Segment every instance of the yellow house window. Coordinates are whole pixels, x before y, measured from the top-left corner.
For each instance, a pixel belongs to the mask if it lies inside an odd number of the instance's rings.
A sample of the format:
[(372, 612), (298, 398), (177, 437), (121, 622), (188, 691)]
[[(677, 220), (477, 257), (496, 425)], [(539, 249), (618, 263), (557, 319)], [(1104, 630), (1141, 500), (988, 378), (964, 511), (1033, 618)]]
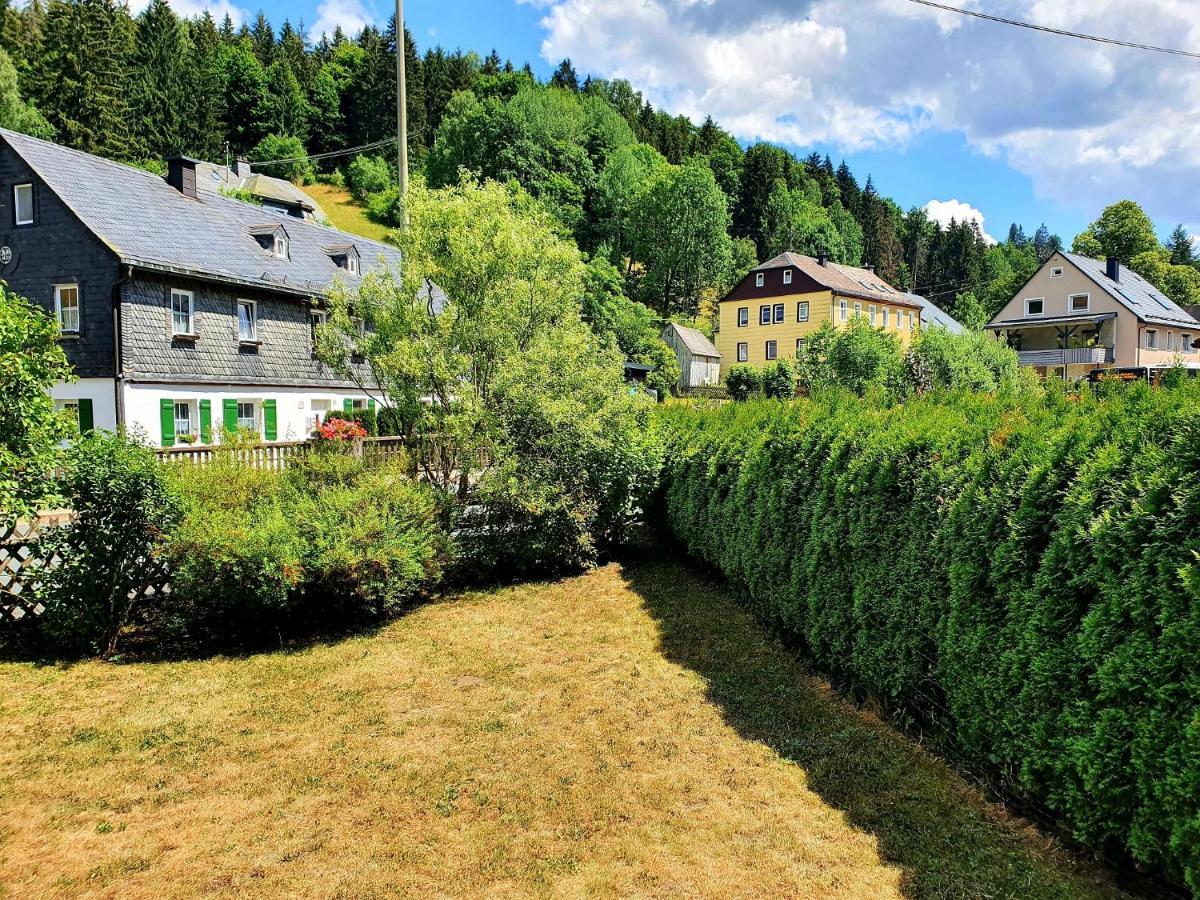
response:
[(797, 303), (797, 322), (805, 322), (809, 320), (809, 301), (801, 301)]
[(785, 311), (785, 307), (783, 303), (774, 304), (773, 315), (774, 313), (773, 320), (775, 324), (782, 324), (784, 321)]
[(854, 315), (856, 319), (861, 317), (862, 313), (862, 306), (861, 302), (855, 302), (854, 307)]
[(748, 326), (748, 307), (742, 307), (738, 309), (737, 316), (737, 327), (744, 327)]
[(748, 362), (748, 342), (741, 342), (737, 344), (737, 362)]
[(847, 321), (848, 315), (848, 301), (844, 298), (839, 300), (839, 319), (843, 322)]
[(895, 310), (895, 326), (896, 330), (901, 330), (902, 326), (902, 312), (899, 310)]
[(769, 305), (764, 305), (760, 307), (760, 325), (767, 325), (771, 323), (771, 315), (772, 307)]
[(868, 308), (869, 320), (870, 323), (873, 327), (876, 323), (877, 313), (877, 309), (875, 305), (871, 304)]
[(777, 359), (777, 341), (773, 340), (768, 340), (765, 345), (765, 358), (768, 360), (773, 360)]

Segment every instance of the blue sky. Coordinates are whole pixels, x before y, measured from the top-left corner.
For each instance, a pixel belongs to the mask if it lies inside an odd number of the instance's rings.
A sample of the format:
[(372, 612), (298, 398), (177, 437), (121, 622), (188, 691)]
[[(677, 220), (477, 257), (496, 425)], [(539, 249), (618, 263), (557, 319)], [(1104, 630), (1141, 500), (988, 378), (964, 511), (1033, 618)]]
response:
[[(657, 106), (698, 119), (709, 113), (743, 142), (768, 139), (805, 154), (814, 149), (848, 161), (860, 179), (871, 173), (880, 189), (905, 207), (930, 204), (937, 215), (979, 216), (987, 232), (1001, 240), (1014, 220), (1031, 232), (1043, 220), (1068, 242), (1107, 204), (1126, 197), (1143, 202), (1164, 236), (1177, 221), (1200, 227), (1192, 199), (1200, 193), (1200, 62), (1054, 37), (936, 12), (904, 0), (502, 0), (406, 0), (406, 22), (422, 50), (434, 44), (486, 52), (493, 47), (519, 64), (528, 60), (544, 76), (563, 55), (573, 57), (580, 72), (628, 79)], [(1190, 49), (1200, 49), (1200, 17), (1194, 16), (1193, 0), (1092, 0), (1088, 4), (1021, 0), (958, 0), (964, 6), (1056, 27)], [(340, 22), (351, 32), (365, 21), (385, 21), (393, 6), (385, 0), (267, 0), (260, 5), (278, 26), (286, 16), (309, 24)], [(185, 13), (205, 5), (205, 0), (174, 0), (175, 9)], [(220, 0), (213, 10), (242, 4)]]

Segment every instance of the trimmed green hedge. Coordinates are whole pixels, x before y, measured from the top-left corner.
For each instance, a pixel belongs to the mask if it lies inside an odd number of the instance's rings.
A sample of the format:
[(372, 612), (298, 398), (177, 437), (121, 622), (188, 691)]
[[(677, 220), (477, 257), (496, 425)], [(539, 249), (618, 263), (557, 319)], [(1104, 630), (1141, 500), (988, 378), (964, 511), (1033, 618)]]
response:
[(703, 411), (675, 405), (661, 411), (666, 450), (663, 512), (670, 527), (694, 556), (718, 567), (765, 617), (796, 638), (816, 664), (856, 690), (883, 698), (896, 711), (937, 727), (952, 752), (988, 767), (1005, 786), (1060, 816), (1077, 838), (1107, 853), (1122, 852), (1200, 894), (1200, 390), (1190, 385), (1171, 390), (1121, 387), (1081, 398), (1041, 391), (1008, 397), (980, 394), (921, 399), (889, 407), (837, 393), (788, 404), (761, 402)]

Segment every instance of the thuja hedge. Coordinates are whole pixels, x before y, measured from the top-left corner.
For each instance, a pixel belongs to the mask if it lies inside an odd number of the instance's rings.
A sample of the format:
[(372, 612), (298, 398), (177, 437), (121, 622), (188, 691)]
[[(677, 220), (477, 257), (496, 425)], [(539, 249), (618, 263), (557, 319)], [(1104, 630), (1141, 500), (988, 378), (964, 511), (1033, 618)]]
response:
[(764, 401), (709, 410), (670, 407), (660, 413), (667, 447), (662, 509), (670, 528), (693, 555), (719, 568), (764, 616), (796, 639), (803, 653), (843, 684), (885, 700), (896, 711), (936, 725), (948, 750), (988, 768), (1005, 786), (1059, 816), (1077, 838), (1108, 854), (1118, 851), (1200, 893), (1200, 390), (1190, 385), (1169, 390), (1114, 385), (1102, 397), (1035, 392), (1007, 398), (981, 394), (919, 399), (895, 405), (836, 394), (788, 403)]

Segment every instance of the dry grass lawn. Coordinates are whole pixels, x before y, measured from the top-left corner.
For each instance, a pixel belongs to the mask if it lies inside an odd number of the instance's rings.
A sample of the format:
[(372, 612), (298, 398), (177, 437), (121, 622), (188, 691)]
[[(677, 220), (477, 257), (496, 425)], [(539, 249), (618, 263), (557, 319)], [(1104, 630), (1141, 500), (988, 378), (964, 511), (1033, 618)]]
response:
[(306, 185), (302, 189), (320, 204), (333, 227), (343, 231), (379, 241), (385, 241), (389, 232), (388, 228), (375, 222), (368, 218), (364, 209), (355, 202), (347, 190), (327, 184), (315, 183)]
[(182, 897), (231, 894), (342, 897), (394, 896), (1029, 897), (1116, 896), (1096, 875), (1078, 868), (1043, 837), (1004, 818), (950, 771), (810, 678), (720, 589), (679, 564), (615, 564), (575, 579), (469, 595), (424, 606), (374, 634), (284, 652), (179, 663), (46, 665), (0, 663), (0, 892), (13, 896)]

